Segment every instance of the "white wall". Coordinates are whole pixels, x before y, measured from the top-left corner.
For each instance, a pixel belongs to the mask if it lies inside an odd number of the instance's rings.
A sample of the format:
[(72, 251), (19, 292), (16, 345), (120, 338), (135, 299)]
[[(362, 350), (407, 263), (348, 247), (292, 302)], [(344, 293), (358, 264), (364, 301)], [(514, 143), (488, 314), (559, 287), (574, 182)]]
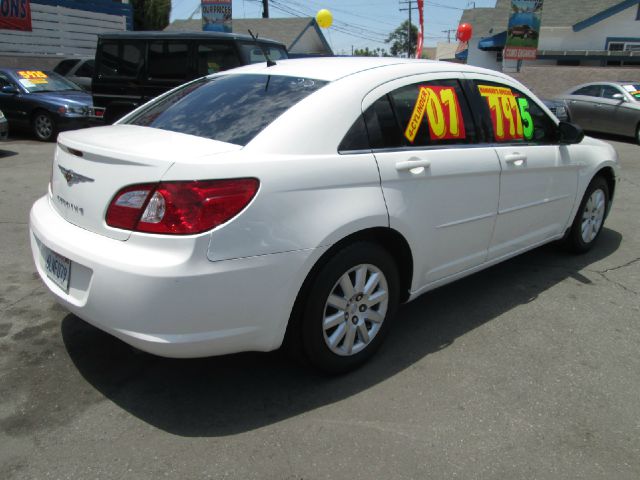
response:
[(571, 26), (558, 28), (549, 28), (542, 26), (538, 50), (607, 50), (606, 37), (627, 37), (640, 38), (640, 21), (636, 20), (638, 5), (633, 6), (619, 13), (578, 32), (574, 32)]
[(501, 63), (496, 61), (497, 52), (493, 51), (484, 51), (479, 49), (478, 46), (480, 38), (473, 38), (469, 41), (468, 48), (468, 55), (467, 64), (480, 67), (501, 71), (502, 67)]
[(31, 3), (32, 31), (28, 32), (8, 30), (0, 30), (0, 53), (4, 55), (10, 54), (27, 55), (69, 55), (94, 56), (97, 42), (97, 34), (100, 33), (126, 30), (126, 20), (124, 16), (96, 13), (62, 7)]

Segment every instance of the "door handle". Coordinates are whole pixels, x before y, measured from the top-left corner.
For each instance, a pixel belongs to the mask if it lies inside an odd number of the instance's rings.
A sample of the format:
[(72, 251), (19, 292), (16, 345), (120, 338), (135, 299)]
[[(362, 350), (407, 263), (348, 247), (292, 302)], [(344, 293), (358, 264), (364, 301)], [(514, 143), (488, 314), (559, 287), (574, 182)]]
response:
[(506, 162), (515, 166), (522, 166), (526, 164), (527, 156), (523, 154), (515, 153), (511, 154), (508, 154), (504, 157)]
[(431, 167), (431, 161), (424, 159), (411, 159), (407, 161), (401, 161), (396, 163), (395, 167), (397, 171), (403, 171), (412, 170), (416, 168), (423, 168), (425, 169)]

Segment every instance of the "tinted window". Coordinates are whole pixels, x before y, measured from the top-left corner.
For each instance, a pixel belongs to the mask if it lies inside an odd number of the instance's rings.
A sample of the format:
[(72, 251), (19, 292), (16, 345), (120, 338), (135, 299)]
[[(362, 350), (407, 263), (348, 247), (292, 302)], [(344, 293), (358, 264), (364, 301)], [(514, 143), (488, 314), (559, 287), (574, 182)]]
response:
[(347, 133), (338, 148), (338, 151), (368, 150), (370, 147), (365, 122), (363, 117), (361, 114)]
[(98, 74), (106, 76), (116, 76), (126, 78), (136, 78), (141, 67), (143, 58), (143, 44), (130, 42), (105, 42), (100, 45), (101, 56)]
[(184, 42), (158, 41), (149, 42), (148, 53), (148, 71), (147, 73), (149, 78), (182, 80), (187, 78), (188, 68), (188, 45)]
[(7, 76), (3, 75), (5, 74), (0, 73), (0, 88), (6, 86), (15, 86), (15, 85), (11, 79)]
[(88, 61), (84, 61), (76, 71), (74, 76), (81, 77), (89, 77), (89, 78), (93, 76), (94, 68), (94, 60), (86, 60)]
[(587, 86), (580, 88), (572, 93), (572, 95), (578, 95), (591, 96), (595, 97), (599, 96), (600, 88), (598, 85), (589, 85), (591, 86)]
[(482, 100), (483, 115), (491, 119), (494, 141), (498, 142), (521, 143), (557, 143), (557, 127), (554, 121), (539, 107), (537, 103), (521, 92), (506, 85), (482, 81), (474, 81)]
[(206, 43), (197, 45), (197, 62), (198, 74), (201, 76), (216, 73), (220, 71), (237, 67), (241, 64), (235, 49), (232, 44), (224, 43)]
[(266, 60), (262, 50), (264, 50), (269, 56), (271, 60), (275, 61), (288, 58), (286, 51), (283, 47), (267, 44), (262, 44), (261, 42), (262, 49), (254, 43), (241, 43), (239, 45), (245, 63), (249, 64), (265, 62)]
[(76, 63), (77, 63), (81, 60), (75, 59), (72, 59), (68, 60), (64, 60), (59, 63), (54, 69), (54, 73), (55, 72), (61, 75), (66, 75)]
[(421, 82), (401, 88), (390, 93), (390, 97), (402, 132), (402, 141), (405, 146), (421, 146), (471, 143), (475, 142), (475, 130), (465, 98), (459, 84), (456, 80)]
[(326, 84), (326, 82), (312, 79), (269, 75), (225, 75), (208, 79), (202, 79), (185, 85), (160, 101), (151, 103), (126, 123), (151, 127), (199, 136), (230, 143), (245, 145), (281, 114), (300, 101)]
[(365, 120), (369, 136), (370, 146), (375, 149), (388, 148), (397, 148), (403, 145), (400, 129), (389, 99), (388, 95), (384, 95), (368, 108), (364, 115)]

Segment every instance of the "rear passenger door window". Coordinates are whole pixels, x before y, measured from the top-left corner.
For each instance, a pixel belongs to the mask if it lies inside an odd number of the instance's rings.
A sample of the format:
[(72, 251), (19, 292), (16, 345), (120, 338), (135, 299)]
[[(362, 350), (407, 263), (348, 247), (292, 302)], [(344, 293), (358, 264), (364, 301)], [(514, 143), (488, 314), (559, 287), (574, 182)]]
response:
[(555, 121), (550, 118), (538, 104), (525, 94), (518, 90), (506, 85), (476, 79), (475, 86), (480, 99), (479, 105), (485, 118), (490, 119), (493, 141), (500, 143), (529, 144), (556, 144), (558, 140), (557, 127)]
[(457, 80), (440, 80), (435, 81), (416, 83), (396, 90), (390, 93), (389, 97), (395, 112), (399, 126), (403, 145), (409, 147), (419, 147), (439, 145), (475, 143), (475, 131), (463, 92)]

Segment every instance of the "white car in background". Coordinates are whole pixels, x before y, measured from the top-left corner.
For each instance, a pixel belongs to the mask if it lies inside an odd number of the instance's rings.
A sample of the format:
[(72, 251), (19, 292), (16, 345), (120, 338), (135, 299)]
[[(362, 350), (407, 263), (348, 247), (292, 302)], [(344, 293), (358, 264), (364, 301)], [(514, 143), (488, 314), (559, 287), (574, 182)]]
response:
[(285, 339), (316, 366), (330, 372), (348, 371), (365, 361), (381, 344), (399, 303), (409, 301), (430, 290), (551, 241), (563, 239), (577, 251), (587, 251), (596, 241), (612, 202), (618, 176), (617, 154), (609, 144), (585, 137), (577, 126), (558, 122), (527, 88), (501, 73), (451, 63), (381, 58), (323, 58), (279, 61), (276, 66), (251, 65), (190, 82), (135, 110), (115, 125), (60, 134), (48, 193), (34, 204), (30, 218), (31, 244), (37, 271), (58, 301), (77, 316), (142, 350), (169, 357), (193, 357), (278, 349)]

